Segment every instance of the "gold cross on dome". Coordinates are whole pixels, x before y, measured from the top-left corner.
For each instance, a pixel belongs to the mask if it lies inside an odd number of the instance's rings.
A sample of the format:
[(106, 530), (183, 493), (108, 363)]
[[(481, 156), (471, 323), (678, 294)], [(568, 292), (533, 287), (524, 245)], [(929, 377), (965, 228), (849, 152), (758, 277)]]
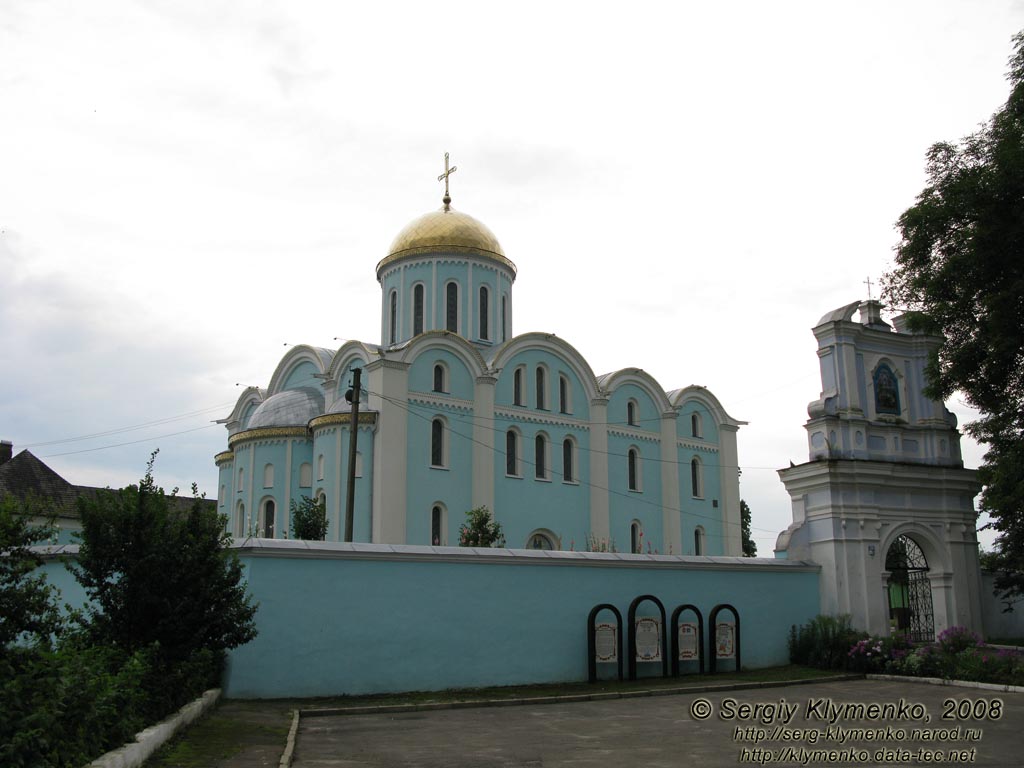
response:
[(449, 153), (445, 152), (444, 160), (445, 164), (445, 172), (438, 176), (438, 181), (445, 181), (445, 194), (443, 200), (446, 210), (451, 201), (449, 190), (449, 176), (457, 170), (457, 167), (453, 166), (449, 168)]

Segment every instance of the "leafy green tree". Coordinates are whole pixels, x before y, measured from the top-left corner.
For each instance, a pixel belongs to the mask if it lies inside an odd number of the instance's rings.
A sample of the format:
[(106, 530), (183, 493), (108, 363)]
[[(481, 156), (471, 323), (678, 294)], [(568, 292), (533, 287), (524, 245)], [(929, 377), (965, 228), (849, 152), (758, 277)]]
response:
[(32, 525), (30, 521), (39, 505), (32, 501), (24, 505), (10, 496), (0, 499), (0, 656), (8, 654), (16, 643), (21, 647), (37, 645), (49, 646), (51, 639), (63, 625), (53, 588), (38, 570), (43, 560), (29, 548), (48, 540), (53, 534), (53, 524)]
[(293, 499), (290, 503), (291, 517), (291, 534), (293, 539), (308, 540), (324, 540), (326, 536), (328, 525), (325, 502), (323, 498), (313, 499), (307, 496), (303, 496), (301, 501), (298, 505)]
[(749, 507), (745, 501), (741, 499), (740, 505), (742, 532), (742, 540), (743, 556), (748, 557), (756, 557), (757, 553), (757, 544), (752, 540), (751, 526), (752, 522), (751, 511)]
[(468, 547), (505, 547), (505, 539), (501, 524), (494, 520), (486, 506), (482, 506), (466, 512), (467, 521), (460, 526), (459, 546)]
[(160, 659), (174, 665), (185, 662), (201, 651), (217, 654), (248, 642), (257, 634), (253, 620), (256, 609), (245, 592), (240, 562), (229, 548), (231, 541), (223, 518), (197, 497), (185, 510), (174, 506), (152, 477), (155, 452), (140, 483), (117, 491), (102, 491), (95, 499), (79, 498), (81, 526), (79, 559), (73, 570), (92, 602), (83, 619), (90, 642), (115, 648), (128, 653), (158, 645)]
[(980, 130), (956, 144), (939, 142), (927, 154), (928, 183), (916, 201), (897, 221), (902, 241), (897, 245), (894, 269), (884, 279), (884, 298), (891, 304), (909, 311), (910, 328), (943, 336), (943, 341), (929, 366), (928, 396), (943, 400), (959, 389), (982, 416), (965, 429), (988, 447), (979, 475), (984, 487), (979, 506), (991, 516), (1002, 573), (996, 578), (997, 589), (1005, 597), (1024, 596), (1024, 31), (1015, 36), (1008, 77), (1012, 90), (1006, 103)]

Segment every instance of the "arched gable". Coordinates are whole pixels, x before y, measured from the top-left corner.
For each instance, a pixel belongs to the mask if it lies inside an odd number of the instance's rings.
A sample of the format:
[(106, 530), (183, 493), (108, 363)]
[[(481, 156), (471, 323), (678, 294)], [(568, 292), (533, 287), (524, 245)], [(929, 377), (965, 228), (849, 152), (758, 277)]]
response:
[[(327, 406), (329, 410), (336, 410), (336, 406), (340, 406), (342, 410), (347, 410), (348, 406), (344, 396), (349, 386), (349, 371), (354, 367), (363, 367), (380, 355), (380, 347), (352, 340), (345, 343), (335, 352), (326, 372), (327, 379), (334, 382), (331, 402)], [(366, 402), (365, 388), (361, 401)]]
[(878, 550), (880, 563), (884, 565), (886, 556), (891, 546), (899, 536), (906, 535), (915, 541), (921, 549), (928, 563), (929, 573), (947, 573), (950, 569), (949, 561), (945, 554), (945, 546), (929, 527), (923, 524), (915, 522), (907, 522), (892, 526), (880, 540)]
[(226, 418), (219, 421), (227, 426), (230, 435), (245, 429), (248, 419), (267, 396), (267, 390), (252, 386), (245, 388), (239, 397), (232, 411)]
[(600, 396), (595, 374), (587, 361), (572, 345), (555, 335), (537, 332), (516, 336), (497, 348), (489, 361), (490, 367), (493, 371), (499, 371), (505, 367), (511, 359), (521, 352), (537, 349), (544, 350), (565, 362), (579, 380), (589, 401)]
[(674, 409), (661, 385), (648, 373), (642, 369), (636, 368), (626, 368), (611, 373), (602, 375), (599, 380), (599, 384), (606, 393), (612, 395), (624, 385), (631, 384), (637, 387), (646, 393), (660, 413), (666, 413)]
[(696, 401), (703, 405), (712, 415), (718, 424), (736, 427), (746, 425), (748, 422), (735, 419), (728, 414), (718, 399), (707, 388), (697, 385), (693, 385), (668, 392), (668, 398), (673, 407), (681, 410), (689, 401)]
[[(323, 348), (316, 348), (306, 345), (297, 345), (288, 350), (279, 363), (272, 376), (267, 390), (270, 395), (276, 394), (292, 385), (285, 386), (294, 370), (305, 364), (312, 368), (314, 374), (323, 374), (326, 370), (333, 354), (331, 350)], [(301, 384), (308, 387), (317, 385), (317, 381), (306, 381)]]
[(461, 360), (473, 378), (483, 375), (487, 370), (487, 366), (483, 358), (475, 347), (459, 335), (446, 331), (428, 331), (416, 337), (410, 341), (401, 349), (397, 351), (397, 360), (411, 365), (422, 355), (432, 349), (444, 349)]

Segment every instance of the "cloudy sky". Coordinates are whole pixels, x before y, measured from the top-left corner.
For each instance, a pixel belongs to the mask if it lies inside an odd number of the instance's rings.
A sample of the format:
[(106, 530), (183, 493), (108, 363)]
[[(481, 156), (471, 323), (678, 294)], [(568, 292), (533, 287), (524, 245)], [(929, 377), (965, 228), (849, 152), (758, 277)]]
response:
[[(336, 347), (347, 337), (379, 343), (380, 294), (373, 267), (408, 220), (440, 206), (443, 152), (451, 152), (453, 205), (488, 224), (518, 267), (515, 332), (553, 331), (579, 349), (598, 373), (637, 365), (670, 389), (696, 383), (710, 387), (733, 416), (751, 423), (740, 431), (741, 493), (753, 509), (756, 542), (765, 555), (790, 520), (789, 501), (775, 470), (806, 459), (806, 404), (821, 391), (811, 327), (825, 312), (863, 297), (891, 263), (895, 220), (922, 189), (927, 146), (970, 133), (1006, 100), (1011, 35), (1024, 27), (1022, 0), (815, 2), (589, 3), (65, 2), (3, 0), (0, 17), (0, 437), (31, 450), (73, 483), (119, 486), (137, 479), (157, 446), (160, 483), (215, 492), (214, 453), (226, 449), (226, 431), (211, 421), (228, 413), (243, 384), (265, 385), (288, 344)], [(966, 463), (976, 467), (982, 451), (965, 440)], [(949, 405), (965, 422), (971, 415), (955, 398)]]

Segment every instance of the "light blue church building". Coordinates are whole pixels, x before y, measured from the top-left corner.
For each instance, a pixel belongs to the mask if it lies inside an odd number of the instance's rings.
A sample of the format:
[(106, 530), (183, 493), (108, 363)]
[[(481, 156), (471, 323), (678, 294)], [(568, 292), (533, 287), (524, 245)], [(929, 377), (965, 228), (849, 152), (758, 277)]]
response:
[(349, 459), (351, 408), (345, 397), (355, 368), (363, 369), (355, 485), (354, 542), (455, 546), (465, 511), (485, 505), (503, 526), (508, 547), (737, 556), (742, 554), (736, 437), (741, 422), (729, 416), (711, 391), (697, 385), (668, 391), (641, 368), (629, 368), (598, 376), (573, 346), (552, 333), (513, 334), (513, 286), (518, 272), (492, 232), (481, 222), (452, 208), (447, 190), (442, 208), (412, 221), (400, 232), (375, 270), (382, 290), (380, 344), (349, 341), (336, 350), (296, 345), (284, 355), (265, 388), (246, 388), (226, 420), (229, 449), (215, 456), (219, 472), (218, 506), (236, 537), (288, 538), (290, 501), (322, 497), (327, 505), (329, 542), (343, 538)]

